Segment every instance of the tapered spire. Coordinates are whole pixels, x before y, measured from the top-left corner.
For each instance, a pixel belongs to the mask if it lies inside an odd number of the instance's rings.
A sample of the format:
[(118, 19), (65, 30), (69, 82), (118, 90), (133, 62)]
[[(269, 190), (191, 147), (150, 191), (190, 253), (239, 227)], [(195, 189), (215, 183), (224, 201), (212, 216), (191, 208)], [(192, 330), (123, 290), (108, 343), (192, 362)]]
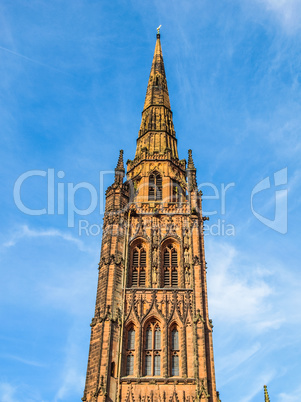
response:
[(157, 33), (157, 39), (150, 73), (146, 95), (144, 106), (144, 110), (151, 106), (157, 105), (164, 106), (170, 109), (170, 103), (166, 77), (164, 65), (161, 45), (160, 38), (160, 33)]
[(192, 151), (190, 148), (188, 151), (188, 163), (186, 171), (187, 172), (188, 188), (189, 193), (197, 188), (196, 174), (196, 170), (193, 159), (192, 155)]
[(119, 151), (119, 156), (117, 164), (115, 171), (123, 171), (123, 172), (125, 171), (124, 167), (123, 156), (124, 151), (122, 150)]
[(159, 32), (157, 32), (157, 36), (154, 54), (148, 83), (138, 138), (136, 154), (136, 157), (140, 157), (142, 151), (147, 151), (150, 156), (155, 153), (164, 154), (170, 151), (170, 157), (174, 159), (178, 159), (177, 144), (175, 134), (167, 84)]
[(115, 169), (115, 183), (121, 184), (125, 175), (125, 171), (123, 159), (123, 150), (120, 150), (117, 165)]
[(268, 386), (264, 385), (264, 397), (265, 397), (264, 401), (266, 402), (270, 402), (269, 395), (268, 394), (267, 387)]
[(195, 169), (194, 163), (192, 155), (192, 151), (190, 148), (188, 151), (188, 169)]

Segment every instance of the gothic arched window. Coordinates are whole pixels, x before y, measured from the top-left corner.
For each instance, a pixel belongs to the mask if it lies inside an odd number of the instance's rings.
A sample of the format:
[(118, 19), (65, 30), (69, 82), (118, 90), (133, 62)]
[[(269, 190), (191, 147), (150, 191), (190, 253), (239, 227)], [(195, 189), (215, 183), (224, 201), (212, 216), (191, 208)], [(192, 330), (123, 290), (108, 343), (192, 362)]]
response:
[(171, 287), (178, 286), (178, 254), (176, 249), (173, 244), (169, 244), (169, 245), (165, 247), (163, 254), (163, 268), (164, 274), (163, 276), (164, 286), (168, 287), (173, 286)]
[(174, 376), (179, 376), (179, 335), (178, 331), (176, 327), (174, 327), (171, 332), (171, 375)]
[(130, 327), (127, 333), (127, 346), (126, 355), (127, 353), (126, 362), (126, 374), (127, 376), (135, 374), (134, 373), (134, 365), (135, 345), (135, 329), (132, 327)]
[(145, 286), (146, 282), (146, 250), (142, 245), (141, 243), (136, 246), (135, 247), (132, 252), (132, 272), (131, 285), (134, 286)]
[(161, 175), (157, 172), (153, 172), (149, 177), (149, 197), (148, 195), (149, 201), (158, 201), (162, 200), (162, 179)]
[(147, 327), (145, 332), (144, 361), (144, 372), (146, 376), (157, 376), (161, 375), (161, 330), (159, 324), (155, 321), (151, 321)]

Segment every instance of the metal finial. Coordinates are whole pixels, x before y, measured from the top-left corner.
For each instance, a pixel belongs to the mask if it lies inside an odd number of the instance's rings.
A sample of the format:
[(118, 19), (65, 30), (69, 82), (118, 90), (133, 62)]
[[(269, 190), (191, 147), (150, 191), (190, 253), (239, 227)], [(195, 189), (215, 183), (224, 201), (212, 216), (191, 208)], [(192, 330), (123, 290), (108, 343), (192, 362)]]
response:
[(162, 25), (159, 25), (158, 29), (157, 27), (157, 34), (160, 34), (160, 29)]

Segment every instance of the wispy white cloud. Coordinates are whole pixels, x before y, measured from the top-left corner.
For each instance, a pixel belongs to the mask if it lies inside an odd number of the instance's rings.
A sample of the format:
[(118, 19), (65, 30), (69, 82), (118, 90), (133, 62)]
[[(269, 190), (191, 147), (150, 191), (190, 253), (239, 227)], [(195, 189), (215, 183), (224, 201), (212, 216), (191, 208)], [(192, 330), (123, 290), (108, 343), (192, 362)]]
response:
[(280, 402), (299, 402), (300, 400), (301, 390), (301, 386), (299, 386), (291, 392), (287, 393), (280, 393), (278, 396), (279, 399), (277, 400)]
[(70, 242), (77, 246), (79, 250), (84, 251), (88, 251), (83, 242), (79, 239), (75, 237), (68, 233), (55, 229), (46, 229), (40, 230), (30, 229), (27, 225), (23, 225), (12, 234), (9, 239), (2, 244), (1, 248), (7, 248), (15, 246), (17, 242), (24, 238), (29, 238), (52, 237), (59, 237), (66, 241)]
[(0, 400), (3, 402), (18, 402), (19, 400), (18, 398), (17, 400), (16, 394), (17, 388), (14, 387), (10, 384), (6, 382), (2, 382), (1, 384), (0, 382)]
[[(296, 362), (279, 364), (282, 355), (288, 351), (299, 350), (300, 346), (299, 336), (301, 317), (300, 285), (299, 273), (276, 260), (273, 255), (251, 255), (252, 243), (249, 251), (245, 248), (241, 249), (227, 241), (220, 242), (216, 239), (208, 239), (207, 244), (209, 307), (217, 328), (215, 345), (217, 354), (216, 364), (218, 383), (222, 390), (228, 392), (239, 383), (244, 391), (237, 400), (241, 402), (250, 402), (256, 400), (259, 395), (263, 395), (263, 384), (272, 384), (277, 380), (282, 381), (295, 366)], [(298, 401), (298, 389), (293, 392), (284, 392), (279, 397), (281, 402)]]
[(17, 385), (12, 385), (11, 383), (3, 381), (4, 382), (0, 382), (0, 401), (3, 402), (46, 402), (44, 398), (42, 398), (37, 388), (38, 387), (32, 388), (25, 383), (21, 383)]
[(82, 366), (83, 357), (81, 353), (80, 343), (82, 342), (81, 335), (81, 331), (75, 325), (71, 328), (66, 344), (64, 362), (61, 372), (61, 384), (54, 398), (54, 401), (57, 402), (66, 400), (66, 397), (75, 394), (79, 394), (83, 392), (85, 379), (84, 374), (81, 368)]
[[(260, 333), (270, 329), (279, 329), (283, 324), (292, 323), (299, 325), (301, 318), (301, 301), (299, 295), (301, 283), (298, 272), (291, 265), (290, 270), (279, 261), (275, 261), (274, 256), (251, 255), (245, 248), (241, 251), (228, 242), (221, 242), (209, 240), (207, 244), (207, 257), (209, 262), (208, 275), (208, 286), (210, 305), (210, 310), (215, 318), (227, 324), (239, 323)], [(261, 265), (257, 262), (262, 260)]]
[(270, 371), (266, 371), (254, 373), (253, 378), (248, 381), (248, 387), (247, 385), (245, 394), (240, 401), (241, 402), (250, 402), (254, 401), (254, 397), (258, 395), (262, 395), (261, 401), (263, 398), (264, 393), (263, 386), (264, 384), (268, 384), (274, 378), (276, 374), (276, 370), (272, 370)]
[(291, 30), (298, 28), (300, 28), (301, 24), (300, 20), (301, 4), (300, 0), (255, 0), (264, 5), (267, 11), (273, 12), (286, 29)]
[(260, 332), (270, 328), (277, 328), (282, 323), (284, 319), (281, 314), (271, 311), (271, 306), (267, 298), (274, 292), (273, 288), (268, 284), (268, 279), (264, 276), (269, 275), (268, 271), (261, 271), (259, 276), (260, 268), (253, 265), (248, 267), (240, 265), (241, 260), (236, 249), (229, 244), (215, 244), (214, 250), (210, 250), (210, 244), (209, 242), (208, 255), (210, 259), (210, 268), (208, 281), (210, 285), (209, 289), (210, 297), (210, 308), (216, 319), (230, 323), (242, 323)]
[[(225, 371), (228, 373), (232, 372), (232, 376), (233, 375), (233, 371), (237, 369), (242, 363), (249, 359), (260, 350), (261, 346), (259, 342), (255, 342), (251, 347), (247, 349), (245, 348), (241, 349), (241, 348), (235, 350), (230, 353), (223, 356), (219, 363), (219, 370), (221, 371)], [(229, 374), (228, 379), (231, 378)]]
[(0, 357), (7, 359), (11, 359), (17, 361), (26, 365), (38, 367), (45, 367), (45, 365), (41, 363), (31, 360), (26, 359), (21, 357), (7, 354), (8, 355), (3, 355)]

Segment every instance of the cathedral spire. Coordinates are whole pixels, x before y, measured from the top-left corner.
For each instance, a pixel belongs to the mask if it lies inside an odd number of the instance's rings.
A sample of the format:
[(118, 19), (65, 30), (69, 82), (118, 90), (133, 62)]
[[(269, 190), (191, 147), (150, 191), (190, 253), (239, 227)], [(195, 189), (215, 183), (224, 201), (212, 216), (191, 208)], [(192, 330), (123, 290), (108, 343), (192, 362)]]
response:
[(177, 144), (175, 136), (172, 113), (170, 107), (170, 103), (166, 77), (163, 59), (160, 37), (159, 29), (158, 27), (155, 49), (147, 88), (142, 117), (137, 143), (136, 158), (141, 156), (142, 151), (146, 151), (151, 155), (155, 153), (163, 154), (170, 150), (170, 157), (174, 159), (178, 159)]
[(164, 64), (162, 51), (160, 37), (160, 33), (157, 33), (157, 37), (155, 49), (148, 84), (144, 106), (144, 110), (151, 106), (160, 105), (170, 109), (170, 103)]

